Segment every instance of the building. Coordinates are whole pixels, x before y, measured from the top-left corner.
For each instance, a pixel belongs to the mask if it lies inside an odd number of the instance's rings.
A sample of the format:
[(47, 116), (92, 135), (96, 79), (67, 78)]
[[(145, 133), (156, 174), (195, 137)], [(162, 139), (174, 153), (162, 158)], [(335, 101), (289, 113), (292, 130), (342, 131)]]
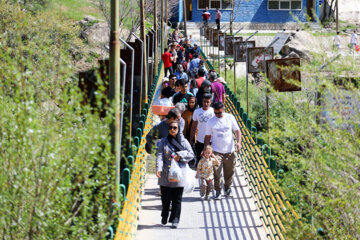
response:
[(174, 22), (183, 22), (184, 10), (185, 10), (188, 22), (202, 22), (202, 13), (207, 6), (211, 15), (211, 22), (215, 22), (215, 16), (216, 8), (219, 8), (222, 14), (221, 22), (230, 22), (232, 10), (234, 9), (234, 13), (235, 22), (246, 23), (283, 23), (296, 22), (298, 18), (301, 22), (314, 21), (319, 17), (319, 0), (233, 0), (179, 0), (178, 8), (174, 8), (172, 20)]

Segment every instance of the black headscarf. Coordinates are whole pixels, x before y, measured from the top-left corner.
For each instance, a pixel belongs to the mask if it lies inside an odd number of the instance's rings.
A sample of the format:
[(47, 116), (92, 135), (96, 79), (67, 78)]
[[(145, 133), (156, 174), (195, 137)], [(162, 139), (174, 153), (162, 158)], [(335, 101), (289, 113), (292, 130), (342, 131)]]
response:
[[(197, 98), (195, 96), (191, 96), (193, 97), (190, 97), (186, 107), (188, 111), (193, 112), (197, 109)], [(194, 98), (195, 100), (195, 104), (193, 108), (190, 108), (190, 106), (189, 102), (191, 98)]]
[[(184, 148), (186, 147), (182, 146), (181, 141), (182, 137), (181, 136), (180, 129), (179, 129), (178, 134), (174, 137), (169, 133), (167, 137), (168, 140), (170, 144), (174, 147), (176, 151), (181, 151), (186, 149)], [(178, 127), (179, 128), (179, 124)]]

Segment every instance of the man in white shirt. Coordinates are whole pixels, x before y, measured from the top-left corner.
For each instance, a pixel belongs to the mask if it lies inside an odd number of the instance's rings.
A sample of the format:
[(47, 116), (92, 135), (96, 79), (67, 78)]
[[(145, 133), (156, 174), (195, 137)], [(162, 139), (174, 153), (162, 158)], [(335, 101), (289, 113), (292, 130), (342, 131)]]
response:
[(334, 40), (335, 49), (337, 52), (340, 48), (341, 40), (340, 36), (340, 32), (337, 32), (337, 35), (335, 35)]
[[(190, 137), (190, 144), (192, 145), (195, 143), (195, 153), (196, 151), (197, 160), (195, 164), (196, 168), (201, 158), (201, 152), (203, 151), (206, 128), (206, 123), (207, 125), (208, 120), (215, 116), (214, 111), (212, 107), (210, 107), (212, 100), (211, 102), (212, 95), (209, 93), (203, 95), (202, 101), (203, 107), (195, 110), (192, 117), (193, 121), (191, 128)], [(195, 139), (196, 131), (198, 129), (197, 139), (196, 140), (196, 144)]]
[(220, 162), (220, 165), (214, 167), (214, 187), (216, 191), (215, 200), (221, 200), (222, 176), (222, 171), (223, 169), (225, 184), (224, 182), (225, 194), (227, 196), (231, 196), (231, 189), (232, 179), (235, 172), (235, 166), (236, 164), (233, 131), (234, 131), (236, 135), (237, 142), (235, 145), (238, 152), (241, 147), (241, 132), (237, 122), (234, 116), (228, 113), (225, 113), (224, 106), (222, 102), (217, 102), (213, 104), (214, 112), (215, 116), (208, 121), (206, 127), (206, 133), (204, 145), (205, 146), (209, 145), (211, 140), (215, 155)]

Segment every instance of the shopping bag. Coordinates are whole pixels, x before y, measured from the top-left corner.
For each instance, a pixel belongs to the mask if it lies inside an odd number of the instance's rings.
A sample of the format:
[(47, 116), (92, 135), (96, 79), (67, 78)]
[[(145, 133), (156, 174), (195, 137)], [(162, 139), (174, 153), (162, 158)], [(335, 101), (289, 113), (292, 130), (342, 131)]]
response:
[(183, 174), (181, 168), (179, 166), (178, 162), (176, 162), (173, 158), (171, 161), (171, 165), (169, 171), (168, 178), (169, 182), (178, 182), (182, 180), (183, 176)]
[(196, 185), (196, 181), (197, 182), (195, 177), (196, 173), (197, 172), (193, 170), (187, 165), (189, 164), (186, 164), (185, 173), (185, 177), (184, 182), (185, 180), (184, 189), (184, 193), (190, 193), (194, 191)]
[(355, 48), (358, 53), (360, 50), (359, 45), (356, 45)]

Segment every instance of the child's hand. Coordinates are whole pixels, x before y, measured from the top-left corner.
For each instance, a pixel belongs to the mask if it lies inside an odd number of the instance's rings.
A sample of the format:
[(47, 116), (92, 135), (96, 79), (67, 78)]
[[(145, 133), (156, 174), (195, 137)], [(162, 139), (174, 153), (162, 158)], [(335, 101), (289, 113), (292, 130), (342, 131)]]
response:
[(198, 179), (199, 178), (199, 174), (197, 173), (196, 172), (195, 178)]
[(178, 162), (180, 160), (180, 156), (178, 155), (177, 154), (174, 158), (174, 160)]

